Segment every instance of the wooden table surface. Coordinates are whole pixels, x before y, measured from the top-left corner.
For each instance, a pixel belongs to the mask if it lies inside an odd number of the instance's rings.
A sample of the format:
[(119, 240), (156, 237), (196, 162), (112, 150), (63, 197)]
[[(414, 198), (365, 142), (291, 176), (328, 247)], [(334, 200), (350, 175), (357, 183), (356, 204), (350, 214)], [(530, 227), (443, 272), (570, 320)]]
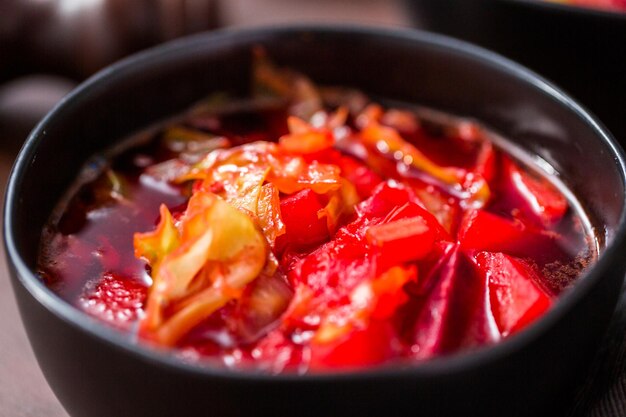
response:
[[(31, 350), (19, 317), (8, 276), (7, 267), (4, 252), (4, 246), (2, 246), (0, 256), (0, 416), (13, 417), (59, 417), (67, 415), (54, 396), (44, 379)], [(0, 155), (0, 183), (5, 184), (12, 164), (13, 158), (12, 152), (2, 148)], [(4, 196), (4, 186), (2, 186), (2, 196)]]
[[(8, 276), (3, 245), (0, 249), (0, 417), (68, 417), (46, 383), (34, 357), (21, 324)], [(222, 18), (227, 26), (251, 26), (297, 22), (348, 22), (364, 24), (392, 26), (409, 26), (409, 21), (398, 1), (388, 0), (319, 0), (315, 1), (293, 0), (230, 0), (222, 2)], [(626, 416), (626, 298), (623, 296), (602, 349), (598, 353), (592, 373), (577, 399), (573, 399), (574, 414), (598, 417)], [(15, 154), (15, 145), (22, 139), (24, 132), (10, 134), (0, 129), (0, 188), (3, 197), (6, 182)]]

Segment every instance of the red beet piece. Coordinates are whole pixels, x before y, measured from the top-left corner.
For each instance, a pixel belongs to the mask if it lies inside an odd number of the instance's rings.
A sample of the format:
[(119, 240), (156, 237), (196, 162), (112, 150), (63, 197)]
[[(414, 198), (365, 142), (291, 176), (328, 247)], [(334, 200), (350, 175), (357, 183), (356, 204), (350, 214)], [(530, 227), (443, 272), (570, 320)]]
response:
[[(308, 255), (293, 264), (288, 277), (294, 288), (298, 282), (303, 282), (319, 295), (323, 294), (329, 303), (342, 299), (359, 283), (365, 279), (373, 279), (376, 273), (369, 247), (366, 241), (366, 231), (385, 222), (420, 217), (430, 229), (436, 231), (435, 237), (445, 232), (430, 213), (415, 203), (417, 199), (410, 189), (400, 184), (392, 183), (384, 183), (377, 187), (371, 197), (359, 204), (357, 211), (358, 218), (340, 229), (330, 241), (320, 246)], [(428, 243), (432, 238), (429, 232), (425, 232)], [(392, 261), (402, 262), (401, 258)]]
[(565, 197), (557, 188), (544, 178), (533, 175), (517, 166), (510, 158), (503, 157), (503, 170), (507, 184), (507, 191), (509, 199), (523, 212), (524, 217), (529, 218), (541, 225), (550, 225), (555, 223), (562, 219), (568, 209), (568, 203)]
[[(378, 185), (374, 190), (371, 197), (359, 204), (356, 208), (359, 217), (376, 218), (385, 218), (390, 212), (398, 207), (402, 207), (408, 202), (420, 207), (422, 203), (413, 190), (403, 184), (393, 181), (387, 181)], [(427, 213), (425, 209), (421, 211)], [(434, 218), (429, 212), (428, 214)]]
[(292, 195), (287, 196), (281, 200), (280, 205), (282, 219), (286, 229), (286, 233), (280, 239), (278, 246), (292, 244), (298, 246), (307, 246), (322, 242), (329, 237), (326, 217), (318, 218), (318, 213), (324, 206), (320, 200), (320, 197), (310, 189), (305, 189)]
[(454, 351), (461, 347), (467, 347), (492, 343), (498, 340), (500, 336), (488, 307), (487, 287), (485, 280), (476, 274), (468, 258), (458, 247), (447, 253), (446, 261), (437, 265), (429, 279), (435, 283), (421, 304), (413, 330), (413, 345), (412, 350), (415, 357), (419, 359), (425, 359)]
[(307, 370), (309, 363), (309, 356), (307, 348), (303, 348), (302, 345), (297, 345), (279, 329), (275, 329), (263, 337), (253, 348), (253, 357), (255, 365), (259, 368), (267, 370), (272, 373), (278, 373), (287, 370)]
[(374, 272), (371, 258), (368, 254), (369, 250), (364, 239), (365, 229), (370, 222), (366, 219), (361, 218), (338, 231), (333, 240), (322, 245), (305, 257), (295, 263), (294, 268), (288, 273), (289, 280), (295, 288), (298, 282), (302, 282), (312, 289), (316, 295), (328, 305), (333, 305), (344, 300), (353, 288), (365, 279), (373, 279)]
[(434, 232), (438, 240), (445, 239), (449, 239), (449, 235), (436, 219), (435, 216), (425, 209), (423, 203), (415, 193), (413, 189), (403, 184), (392, 181), (388, 181), (378, 185), (374, 190), (371, 197), (359, 204), (356, 209), (359, 216), (371, 219), (381, 219), (382, 222), (390, 222), (396, 220), (413, 217), (421, 217)]
[(349, 368), (380, 364), (396, 356), (395, 348), (398, 342), (393, 326), (387, 321), (372, 320), (365, 328), (353, 330), (338, 340), (328, 344), (312, 344), (311, 349), (311, 365), (315, 368)]
[(479, 252), (475, 257), (479, 273), (487, 279), (489, 287), (491, 307), (495, 320), (503, 336), (510, 334), (523, 328), (542, 315), (551, 306), (551, 299), (537, 284), (539, 278), (534, 270), (522, 260), (500, 253)]
[(355, 186), (358, 194), (362, 199), (371, 196), (376, 186), (380, 184), (382, 180), (377, 174), (365, 165), (350, 157), (343, 156), (338, 162), (343, 177)]
[(378, 272), (381, 272), (393, 266), (407, 262), (421, 259), (431, 251), (435, 240), (435, 233), (429, 226), (424, 218), (417, 216), (416, 217), (404, 218), (381, 224), (370, 227), (366, 232), (366, 236), (374, 254), (377, 258), (377, 264)]
[(89, 314), (117, 327), (124, 328), (128, 328), (130, 324), (138, 319), (138, 315), (141, 310), (147, 294), (147, 289), (145, 285), (130, 279), (118, 276), (110, 273), (105, 273), (101, 278), (92, 288), (87, 289), (85, 293), (81, 296), (79, 301), (82, 309)]
[(462, 249), (466, 251), (478, 251), (501, 252), (520, 257), (530, 257), (539, 262), (552, 261), (565, 258), (565, 255), (558, 245), (558, 236), (554, 234), (532, 228), (518, 220), (512, 221), (483, 210), (474, 210), (466, 214), (459, 229), (458, 238)]

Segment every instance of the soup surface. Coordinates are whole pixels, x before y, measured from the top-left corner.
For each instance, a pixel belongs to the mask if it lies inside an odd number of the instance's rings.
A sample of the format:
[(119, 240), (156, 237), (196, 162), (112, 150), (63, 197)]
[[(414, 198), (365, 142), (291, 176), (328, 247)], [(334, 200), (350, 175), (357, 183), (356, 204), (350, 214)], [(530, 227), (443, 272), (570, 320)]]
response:
[(40, 251), (40, 275), (50, 288), (81, 310), (145, 344), (168, 349), (184, 359), (276, 373), (348, 369), (402, 361), (420, 361), (499, 342), (537, 320), (597, 256), (597, 245), (579, 205), (557, 181), (476, 123), (412, 107), (380, 104), (352, 89), (318, 87), (304, 75), (274, 65), (258, 50), (253, 69), (253, 91), (247, 99), (215, 94), (177, 118), (127, 140), (124, 149), (92, 159), (44, 229)]

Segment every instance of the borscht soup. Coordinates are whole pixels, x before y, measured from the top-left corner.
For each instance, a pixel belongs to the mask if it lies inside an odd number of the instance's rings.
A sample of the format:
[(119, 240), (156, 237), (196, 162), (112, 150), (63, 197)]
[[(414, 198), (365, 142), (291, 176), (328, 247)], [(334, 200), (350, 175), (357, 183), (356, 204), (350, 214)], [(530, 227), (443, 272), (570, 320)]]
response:
[(42, 232), (38, 271), (45, 284), (72, 305), (141, 344), (171, 351), (182, 360), (271, 373), (357, 369), (391, 363), (416, 363), (498, 343), (538, 321), (598, 256), (598, 244), (583, 208), (546, 161), (525, 153), (478, 122), (372, 96), (346, 87), (319, 86), (302, 73), (273, 64), (261, 49), (255, 51), (251, 94), (245, 98), (217, 92), (176, 117), (131, 136), (122, 146), (90, 159)]

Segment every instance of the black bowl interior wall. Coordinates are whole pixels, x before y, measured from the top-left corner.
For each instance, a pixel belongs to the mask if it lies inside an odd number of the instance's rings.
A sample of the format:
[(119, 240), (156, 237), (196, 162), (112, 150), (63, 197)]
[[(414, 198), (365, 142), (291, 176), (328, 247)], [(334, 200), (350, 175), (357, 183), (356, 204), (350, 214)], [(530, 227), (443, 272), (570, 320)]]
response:
[[(606, 132), (567, 97), (522, 68), (488, 52), (449, 39), (422, 33), (329, 28), (325, 29), (278, 29), (224, 32), (191, 38), (140, 54), (98, 74), (69, 96), (34, 130), (19, 157), (8, 187), (5, 215), (5, 239), (21, 315), (40, 365), (57, 396), (73, 416), (149, 415), (158, 416), (210, 414), (217, 415), (391, 415), (400, 411), (457, 415), (470, 409), (477, 415), (533, 415), (564, 406), (563, 400), (582, 373), (615, 304), (624, 269), (618, 251), (624, 240), (624, 163)], [(195, 367), (137, 345), (67, 305), (43, 285), (34, 274), (41, 230), (54, 206), (90, 156), (107, 149), (132, 132), (182, 110), (195, 101), (214, 91), (244, 92), (248, 87), (252, 46), (263, 45), (278, 63), (296, 67), (321, 83), (353, 86), (378, 96), (418, 103), (461, 115), (475, 117), (551, 163), (585, 204), (600, 235), (607, 237), (608, 245), (596, 267), (535, 326), (495, 347), (402, 369), (382, 369), (357, 373), (303, 376), (270, 376)]]

